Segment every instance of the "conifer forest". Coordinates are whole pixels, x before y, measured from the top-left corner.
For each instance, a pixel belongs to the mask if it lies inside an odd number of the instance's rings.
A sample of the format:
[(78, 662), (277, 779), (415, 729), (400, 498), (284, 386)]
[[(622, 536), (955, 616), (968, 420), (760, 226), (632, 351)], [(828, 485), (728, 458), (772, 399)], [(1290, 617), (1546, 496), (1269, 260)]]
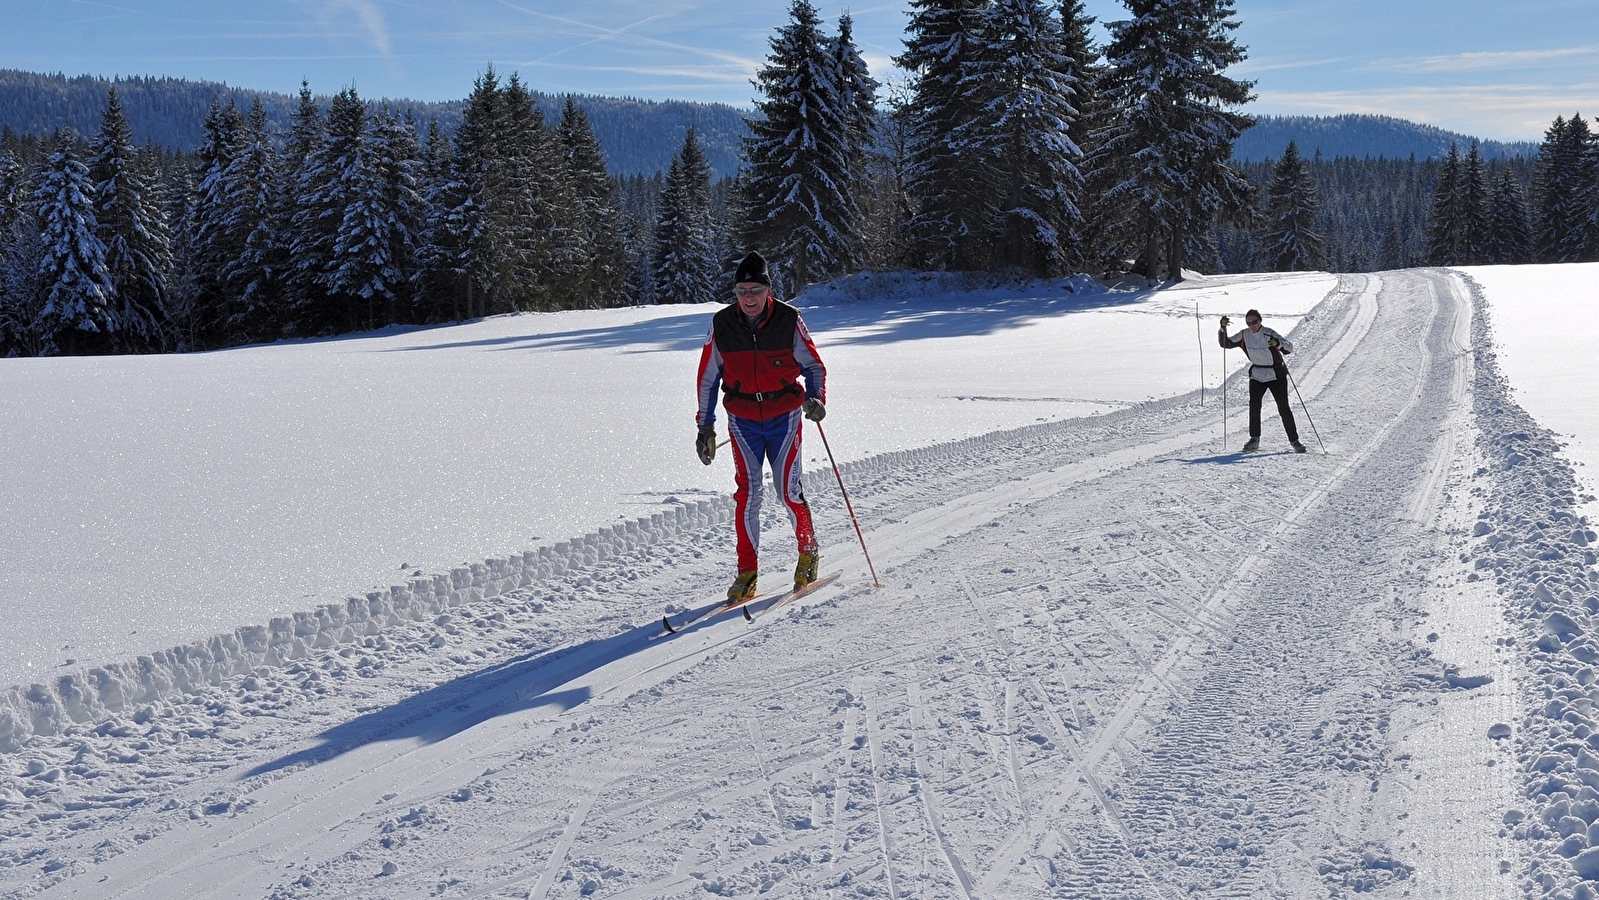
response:
[(1599, 260), (1599, 138), (1580, 115), (1556, 118), (1535, 154), (1487, 156), (1475, 141), (1454, 145), (1443, 159), (1305, 155), (1292, 141), (1272, 160), (1238, 161), (1234, 144), (1251, 126), (1252, 83), (1226, 74), (1246, 57), (1232, 0), (1125, 0), (1127, 19), (1103, 23), (1107, 40), (1097, 44), (1081, 0), (912, 0), (898, 83), (879, 83), (854, 45), (849, 14), (825, 23), (809, 0), (795, 0), (771, 35), (733, 175), (718, 176), (696, 127), (685, 127), (670, 166), (653, 174), (611, 172), (584, 105), (571, 97), (551, 116), (517, 75), (486, 69), (447, 117), (365, 100), (351, 87), (320, 99), (304, 84), (290, 116), (223, 94), (210, 101), (196, 148), (136, 141), (115, 86), (106, 93), (97, 129), (0, 134), (0, 355), (176, 352), (527, 311), (717, 300), (725, 295), (731, 267), (750, 248), (770, 258), (779, 295), (862, 270), (957, 270), (1019, 279), (1077, 274), (1178, 281), (1184, 272), (1369, 271), (1414, 266)]

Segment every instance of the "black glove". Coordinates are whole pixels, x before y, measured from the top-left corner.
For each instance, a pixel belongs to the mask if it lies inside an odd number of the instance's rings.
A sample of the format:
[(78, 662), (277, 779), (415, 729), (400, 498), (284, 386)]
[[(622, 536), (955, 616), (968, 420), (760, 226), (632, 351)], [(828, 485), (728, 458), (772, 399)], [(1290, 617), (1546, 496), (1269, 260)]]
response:
[(695, 444), (696, 453), (703, 464), (708, 465), (712, 464), (717, 450), (717, 441), (715, 428), (707, 425), (699, 428)]
[(1274, 336), (1268, 337), (1268, 346), (1272, 349), (1278, 349), (1280, 346), (1280, 341)]
[(1223, 315), (1220, 320), (1220, 327), (1224, 330), (1227, 328), (1230, 322), (1230, 317)]
[(826, 410), (823, 402), (816, 398), (807, 398), (804, 402), (802, 406), (803, 411), (806, 418), (814, 422), (820, 422), (826, 416)]

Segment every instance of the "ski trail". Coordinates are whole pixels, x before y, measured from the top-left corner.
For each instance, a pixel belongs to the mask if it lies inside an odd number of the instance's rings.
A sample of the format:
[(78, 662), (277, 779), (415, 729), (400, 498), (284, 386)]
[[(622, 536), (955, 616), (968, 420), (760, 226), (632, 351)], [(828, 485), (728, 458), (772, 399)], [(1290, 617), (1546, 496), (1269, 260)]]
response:
[(553, 883), (572, 848), (577, 830), (582, 826), (594, 804), (594, 799), (591, 794), (568, 816), (568, 823), (545, 865), (544, 870), (533, 890), (528, 896), (530, 900), (545, 900)]
[(866, 679), (858, 677), (852, 683), (861, 701), (862, 721), (861, 726), (867, 742), (867, 753), (873, 789), (873, 802), (878, 828), (878, 838), (886, 884), (890, 900), (898, 900), (899, 895), (894, 872), (894, 844), (886, 816), (882, 776), (883, 755)]
[(919, 679), (914, 670), (906, 683), (911, 715), (911, 734), (916, 792), (924, 811), (932, 834), (937, 842), (945, 863), (967, 900), (977, 900), (972, 879), (960, 857), (953, 847), (944, 829), (938, 801), (926, 780), (930, 771), (922, 742), (922, 732), (927, 726), (927, 712), (921, 697)]

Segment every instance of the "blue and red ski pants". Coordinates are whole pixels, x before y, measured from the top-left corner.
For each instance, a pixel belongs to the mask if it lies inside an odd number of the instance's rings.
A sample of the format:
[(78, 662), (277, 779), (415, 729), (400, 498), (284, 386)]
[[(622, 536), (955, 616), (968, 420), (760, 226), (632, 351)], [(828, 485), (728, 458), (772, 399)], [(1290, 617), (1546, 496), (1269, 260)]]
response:
[(729, 426), (736, 469), (736, 523), (738, 571), (757, 571), (764, 463), (770, 461), (774, 486), (788, 509), (800, 552), (815, 552), (815, 541), (811, 513), (802, 492), (801, 437), (802, 411), (797, 410), (761, 421), (729, 415)]

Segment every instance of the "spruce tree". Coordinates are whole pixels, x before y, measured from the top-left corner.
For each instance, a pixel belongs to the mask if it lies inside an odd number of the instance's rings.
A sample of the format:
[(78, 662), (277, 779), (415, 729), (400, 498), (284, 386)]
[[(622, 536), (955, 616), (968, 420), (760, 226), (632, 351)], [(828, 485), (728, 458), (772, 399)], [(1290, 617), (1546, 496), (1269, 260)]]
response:
[(1588, 244), (1587, 223), (1594, 189), (1589, 174), (1589, 149), (1592, 137), (1588, 124), (1579, 114), (1568, 120), (1557, 117), (1541, 146), (1535, 178), (1536, 214), (1536, 246), (1539, 261), (1549, 263), (1577, 262), (1585, 258)]
[(1520, 184), (1510, 169), (1505, 167), (1495, 180), (1490, 204), (1489, 233), (1483, 247), (1483, 262), (1487, 264), (1520, 264), (1530, 262), (1533, 254), (1532, 234), (1524, 195)]
[(1325, 263), (1323, 238), (1316, 228), (1320, 207), (1320, 202), (1316, 184), (1299, 152), (1296, 142), (1291, 141), (1275, 166), (1266, 195), (1267, 232), (1262, 250), (1273, 271), (1284, 272), (1303, 271), (1317, 269)]
[(894, 61), (913, 77), (905, 188), (913, 210), (904, 228), (913, 265), (937, 269), (974, 270), (986, 266), (988, 254), (987, 229), (997, 209), (988, 175), (972, 149), (952, 141), (957, 128), (980, 115), (980, 99), (972, 94), (964, 77), (986, 4), (985, 0), (911, 0), (912, 18), (908, 26), (905, 52)]
[(460, 263), (462, 251), (453, 217), (466, 201), (465, 187), (457, 177), (452, 143), (444, 134), (437, 121), (429, 123), (421, 173), (421, 192), (425, 207), (425, 222), (420, 249), (422, 315), (423, 321), (458, 320), (464, 315), (461, 306), (464, 296), (461, 286), (464, 273)]
[(240, 237), (238, 255), (224, 265), (222, 276), (228, 312), (225, 327), (231, 343), (271, 340), (280, 334), (284, 287), (284, 262), (286, 255), (279, 251), (283, 180), (277, 153), (273, 148), (265, 111), (257, 99), (244, 119), (239, 152), (224, 171), (225, 193), (229, 200), (224, 233)]
[(486, 307), (484, 286), (497, 281), (498, 237), (491, 232), (486, 217), (499, 192), (496, 183), (498, 168), (489, 165), (498, 150), (504, 115), (502, 97), (496, 73), (491, 65), (476, 79), (456, 132), (453, 152), (454, 180), (458, 186), (450, 198), (454, 204), (443, 216), (444, 243), (451, 249), (446, 269), (457, 275), (461, 310), (466, 318), (481, 316)]
[(631, 301), (626, 292), (626, 254), (622, 243), (620, 217), (616, 202), (614, 185), (606, 169), (603, 153), (587, 116), (572, 97), (568, 95), (558, 127), (563, 153), (582, 223), (581, 247), (584, 265), (574, 301), (580, 306), (611, 307), (624, 305)]
[(1223, 70), (1246, 57), (1230, 33), (1237, 28), (1231, 0), (1126, 0), (1133, 18), (1107, 24), (1112, 39), (1105, 52), (1110, 68), (1104, 80), (1109, 119), (1096, 152), (1100, 165), (1115, 164), (1117, 181), (1106, 191), (1106, 201), (1129, 218), (1139, 242), (1137, 270), (1154, 278), (1163, 255), (1170, 279), (1180, 279), (1185, 255), (1199, 247), (1218, 217), (1236, 214), (1248, 206), (1250, 187), (1229, 165), (1234, 140), (1253, 120), (1232, 110), (1250, 101), (1252, 83), (1227, 77)]
[(328, 109), (323, 142), (306, 159), (298, 178), (292, 253), (292, 278), (299, 287), (293, 312), (295, 330), (302, 334), (330, 334), (357, 328), (367, 300), (359, 291), (369, 283), (365, 257), (357, 258), (366, 239), (377, 239), (365, 206), (349, 209), (373, 190), (366, 136), (367, 110), (353, 88), (345, 88), (335, 95)]
[(88, 175), (95, 186), (97, 234), (106, 249), (105, 261), (111, 284), (110, 302), (119, 325), (113, 348), (126, 353), (164, 349), (165, 342), (167, 276), (172, 264), (169, 232), (132, 139), (132, 132), (114, 87), (109, 90), (100, 133), (93, 143)]
[(809, 0), (793, 0), (789, 22), (772, 37), (766, 64), (756, 75), (758, 115), (745, 120), (751, 131), (742, 148), (748, 167), (743, 188), (747, 227), (743, 242), (774, 259), (775, 288), (791, 296), (808, 284), (845, 272), (855, 260), (854, 238), (861, 215), (851, 192), (854, 185), (852, 158), (857, 114), (835, 80), (841, 75), (820, 28), (820, 20)]
[(1467, 248), (1466, 234), (1467, 218), (1463, 189), (1464, 173), (1457, 145), (1453, 144), (1442, 166), (1434, 191), (1432, 209), (1427, 226), (1427, 252), (1429, 264), (1441, 266), (1465, 265)]
[(505, 190), (504, 202), (497, 206), (499, 231), (511, 236), (506, 246), (515, 248), (514, 266), (503, 274), (502, 310), (552, 310), (576, 302), (588, 261), (581, 241), (586, 230), (558, 132), (546, 125), (543, 115), (517, 74), (511, 74), (504, 91), (505, 120), (500, 149), (495, 160), (504, 173), (498, 180)]
[(1460, 251), (1463, 265), (1481, 265), (1485, 260), (1486, 248), (1491, 232), (1490, 207), (1491, 189), (1486, 166), (1481, 156), (1477, 140), (1473, 140), (1460, 169), (1460, 212), (1463, 228)]
[(965, 87), (979, 103), (977, 116), (956, 128), (950, 139), (982, 164), (998, 203), (993, 220), (985, 225), (991, 247), (989, 265), (1005, 268), (1021, 268), (1043, 277), (1076, 268), (1083, 260), (1078, 235), (1081, 219), (1078, 201), (1082, 193), (1082, 178), (1076, 163), (1081, 151), (1069, 138), (1076, 111), (1072, 104), (1077, 91), (1074, 68), (1057, 21), (1039, 0), (996, 0), (984, 13), (966, 65)]
[(302, 81), (291, 126), (280, 155), (270, 268), (284, 292), (278, 307), (279, 326), (286, 335), (314, 334), (314, 324), (305, 314), (314, 307), (319, 290), (314, 280), (321, 267), (297, 254), (317, 245), (316, 232), (321, 226), (305, 203), (309, 201), (309, 167), (326, 140), (325, 124), (307, 83)]
[(217, 346), (226, 340), (226, 323), (233, 310), (223, 273), (242, 255), (247, 231), (241, 229), (234, 207), (239, 199), (226, 173), (243, 148), (244, 118), (231, 102), (225, 107), (214, 99), (204, 122), (205, 138), (197, 153), (196, 184), (192, 205), (186, 217), (183, 237), (186, 243), (185, 261), (194, 284), (193, 313), (196, 338), (205, 346)]
[(659, 303), (697, 303), (708, 302), (718, 297), (717, 282), (721, 267), (716, 252), (710, 209), (710, 166), (698, 144), (695, 129), (688, 127), (682, 147), (671, 163), (659, 200), (652, 278), (652, 294)]
[(80, 160), (70, 131), (61, 131), (55, 147), (40, 171), (33, 199), (43, 250), (38, 276), (44, 300), (38, 314), (37, 325), (45, 353), (61, 350), (69, 354), (108, 351), (121, 324), (114, 307), (112, 277), (106, 265), (106, 247), (99, 237), (93, 185), (86, 165)]
[(31, 208), (23, 167), (9, 150), (0, 149), (0, 355), (42, 356), (52, 346), (51, 335), (45, 334), (41, 317), (43, 303), (40, 281), (44, 251), (39, 228)]
[(1099, 154), (1097, 143), (1108, 123), (1107, 108), (1102, 95), (1102, 84), (1105, 73), (1101, 52), (1092, 40), (1091, 30), (1097, 19), (1086, 14), (1083, 0), (1062, 0), (1059, 10), (1063, 52), (1071, 61), (1071, 75), (1075, 83), (1073, 102), (1076, 114), (1071, 121), (1067, 136), (1080, 152), (1079, 165), (1083, 183), (1079, 207), (1082, 213), (1078, 233), (1082, 259), (1080, 265), (1088, 271), (1102, 272), (1114, 266), (1112, 245), (1116, 217), (1101, 198), (1115, 183), (1116, 168), (1109, 159)]

